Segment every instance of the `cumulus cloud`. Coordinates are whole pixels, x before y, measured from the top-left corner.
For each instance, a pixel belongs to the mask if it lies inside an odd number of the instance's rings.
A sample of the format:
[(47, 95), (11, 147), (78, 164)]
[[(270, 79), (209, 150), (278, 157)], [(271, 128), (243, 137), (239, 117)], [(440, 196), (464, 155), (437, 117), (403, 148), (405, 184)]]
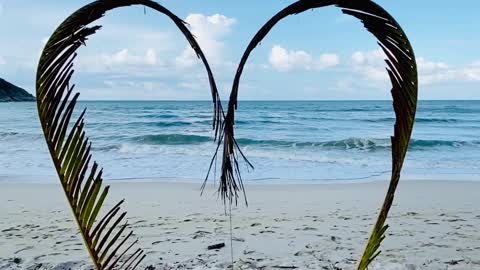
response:
[(150, 48), (143, 52), (133, 52), (126, 48), (123, 49), (113, 54), (103, 53), (97, 56), (82, 58), (78, 60), (78, 64), (81, 69), (85, 71), (90, 72), (122, 71), (129, 71), (140, 68), (152, 68), (158, 65), (160, 61), (158, 57), (155, 49)]
[(461, 81), (465, 82), (476, 81), (480, 81), (480, 63), (476, 62), (462, 67), (456, 67), (458, 68), (447, 66), (447, 65), (439, 67), (438, 66), (431, 70), (422, 69), (419, 61), (419, 78), (420, 84), (428, 85), (430, 84), (441, 83), (451, 81)]
[[(453, 81), (480, 81), (480, 62), (473, 63), (462, 67), (453, 67), (443, 62), (428, 60), (422, 57), (417, 57), (417, 65), (420, 85), (429, 85)], [(384, 61), (386, 57), (382, 50), (378, 49), (379, 50), (365, 51), (366, 52), (359, 51), (354, 53), (351, 58), (354, 66), (354, 70), (364, 75), (371, 83), (377, 84), (390, 81), (387, 72), (385, 71), (386, 65)]]
[(417, 59), (417, 63), (419, 75), (419, 80), (420, 84), (426, 85), (442, 83), (452, 81), (462, 82), (476, 81), (480, 81), (480, 62), (476, 62), (460, 67), (453, 67), (442, 62), (437, 62), (429, 61), (421, 57)]
[(157, 64), (157, 55), (154, 49), (149, 48), (144, 55), (136, 55), (131, 53), (128, 49), (124, 49), (112, 55), (105, 54), (101, 55), (101, 62), (108, 66), (121, 65), (153, 65)]
[(340, 63), (339, 57), (335, 54), (323, 54), (316, 58), (312, 57), (311, 55), (304, 51), (290, 51), (284, 48), (279, 45), (274, 45), (271, 50), (269, 57), (269, 63), (275, 70), (279, 71), (284, 72), (296, 69), (313, 70), (320, 70), (330, 68), (336, 66)]
[(289, 51), (278, 45), (275, 45), (271, 50), (269, 58), (269, 61), (273, 68), (279, 71), (288, 71), (298, 67), (303, 68), (308, 66), (312, 61), (312, 57), (307, 53), (303, 51)]
[(419, 71), (428, 73), (429, 72), (436, 72), (436, 71), (448, 69), (449, 67), (448, 65), (442, 62), (436, 62), (428, 61), (422, 57), (418, 58), (417, 59), (417, 66)]
[(354, 70), (364, 75), (370, 82), (377, 83), (382, 83), (388, 81), (388, 75), (385, 69), (385, 64), (384, 60), (386, 56), (382, 50), (378, 49), (379, 50), (365, 51), (358, 51), (352, 54), (351, 58), (353, 63)]
[(418, 57), (417, 60), (417, 65), (419, 76), (419, 84), (427, 85), (446, 81), (454, 79), (457, 76), (453, 70), (446, 64), (442, 62), (438, 62), (428, 61), (422, 57)]
[(467, 66), (462, 69), (462, 73), (465, 78), (466, 79), (472, 81), (480, 81), (480, 62), (476, 62), (472, 64)]
[[(386, 65), (385, 61), (386, 57), (384, 53), (380, 48), (376, 50), (366, 51), (358, 51), (352, 54), (351, 60), (352, 59), (354, 70), (362, 74), (371, 83), (383, 87), (385, 83), (389, 82), (388, 74), (386, 71)], [(448, 72), (448, 67), (445, 63), (428, 61), (421, 57), (417, 59), (417, 64), (419, 75), (419, 82), (422, 84), (429, 84), (444, 80), (453, 75)]]
[[(236, 19), (227, 17), (220, 14), (216, 14), (209, 16), (201, 14), (189, 14), (185, 20), (189, 25), (191, 31), (196, 38), (200, 46), (206, 55), (209, 61), (214, 64), (221, 64), (223, 61), (225, 46), (223, 38), (231, 31), (232, 26), (236, 23)], [(197, 56), (192, 48), (188, 45), (176, 59), (176, 64), (178, 67), (185, 68), (194, 66), (198, 61)]]
[[(132, 78), (125, 78), (121, 79), (117, 78), (103, 80), (102, 84), (86, 87), (81, 90), (82, 96), (84, 95), (88, 97), (88, 99), (103, 99), (107, 98), (111, 100), (131, 100), (132, 96), (137, 100), (153, 100), (178, 99), (178, 92), (170, 86), (160, 81), (152, 80), (139, 81), (135, 80), (129, 80)], [(184, 98), (188, 100), (188, 96)]]
[[(362, 74), (372, 83), (378, 84), (384, 82), (388, 82), (389, 78), (385, 69), (386, 65), (385, 61), (386, 57), (384, 53), (380, 48), (376, 50), (366, 51), (358, 51), (351, 55), (352, 61), (354, 66), (354, 70)], [(419, 80), (420, 84), (430, 84), (452, 79), (456, 76), (450, 69), (448, 65), (442, 62), (429, 61), (424, 58), (420, 57), (417, 60), (417, 65), (419, 76)]]
[(148, 90), (163, 89), (167, 87), (163, 84), (157, 82), (149, 81), (141, 81), (121, 80), (106, 80), (102, 83), (109, 88), (120, 89), (124, 88), (132, 90)]
[(322, 54), (316, 62), (314, 63), (316, 68), (320, 69), (324, 69), (336, 66), (341, 63), (340, 62), (338, 55), (334, 54)]

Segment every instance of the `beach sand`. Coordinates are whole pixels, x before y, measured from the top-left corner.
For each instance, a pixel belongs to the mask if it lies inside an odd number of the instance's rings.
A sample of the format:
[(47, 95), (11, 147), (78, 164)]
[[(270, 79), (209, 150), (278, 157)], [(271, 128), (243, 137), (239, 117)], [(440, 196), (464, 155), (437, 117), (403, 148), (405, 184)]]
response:
[[(233, 250), (236, 269), (284, 269), (292, 266), (298, 269), (355, 269), (375, 220), (387, 186), (387, 181), (357, 184), (277, 185), (247, 185), (248, 208), (239, 200), (239, 206), (233, 208)], [(430, 181), (402, 181), (388, 221), (390, 227), (382, 248), (382, 253), (370, 269), (480, 269), (480, 182)], [(125, 197), (130, 222), (148, 255), (143, 265), (156, 267), (151, 269), (226, 269), (231, 261), (229, 217), (225, 216), (223, 207), (210, 185), (205, 195), (200, 197), (199, 184), (136, 182), (110, 182), (112, 187), (108, 206)], [(92, 269), (88, 257), (59, 184), (11, 183), (2, 181), (0, 187), (0, 269)], [(207, 250), (207, 246), (223, 242), (227, 246), (219, 250)]]

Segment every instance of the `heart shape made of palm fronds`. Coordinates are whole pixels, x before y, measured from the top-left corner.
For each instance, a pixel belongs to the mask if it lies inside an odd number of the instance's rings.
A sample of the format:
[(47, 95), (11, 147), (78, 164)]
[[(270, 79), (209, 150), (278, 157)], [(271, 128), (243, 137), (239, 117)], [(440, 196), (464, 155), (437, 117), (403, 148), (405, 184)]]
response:
[(290, 5), (279, 12), (268, 21), (264, 25), (256, 34), (247, 47), (238, 66), (231, 91), (228, 109), (221, 138), (218, 142), (218, 149), (223, 143), (223, 156), (220, 182), (218, 191), (221, 195), (223, 201), (231, 204), (238, 201), (239, 193), (243, 193), (246, 202), (245, 191), (239, 167), (239, 160), (243, 159), (249, 167), (253, 167), (247, 160), (234, 136), (235, 112), (238, 106), (238, 95), (240, 80), (244, 67), (252, 51), (263, 39), (278, 22), (291, 15), (299, 14), (311, 9), (332, 6), (338, 7), (346, 14), (360, 19), (367, 30), (377, 38), (378, 44), (386, 55), (387, 70), (392, 86), (393, 107), (396, 115), (396, 122), (394, 128), (394, 134), (391, 138), (392, 148), (392, 169), (390, 183), (383, 204), (367, 245), (358, 266), (359, 270), (367, 269), (368, 265), (380, 254), (379, 248), (388, 227), (386, 220), (394, 199), (394, 195), (400, 179), (401, 171), (407, 151), (413, 128), (417, 106), (418, 78), (416, 62), (413, 49), (406, 35), (401, 27), (391, 15), (381, 7), (370, 0), (300, 0)]
[(70, 123), (80, 93), (72, 94), (75, 85), (69, 85), (73, 74), (73, 63), (78, 48), (86, 42), (87, 38), (97, 32), (102, 27), (98, 26), (88, 27), (89, 24), (104, 16), (107, 11), (117, 8), (134, 5), (143, 5), (159, 12), (171, 19), (184, 35), (205, 66), (209, 79), (214, 108), (213, 127), (218, 143), (213, 161), (217, 156), (218, 151), (223, 145), (222, 171), (219, 188), (219, 193), (225, 203), (237, 202), (239, 192), (245, 193), (239, 167), (239, 159), (243, 158), (249, 164), (234, 136), (234, 125), (240, 79), (245, 65), (251, 52), (276, 24), (289, 15), (298, 14), (310, 9), (334, 5), (342, 9), (344, 13), (359, 18), (366, 28), (378, 39), (378, 43), (387, 56), (387, 69), (392, 85), (393, 106), (396, 114), (396, 121), (392, 138), (392, 176), (385, 200), (374, 228), (357, 269), (366, 269), (380, 252), (378, 250), (388, 227), (385, 222), (392, 203), (411, 135), (416, 111), (418, 80), (414, 53), (409, 41), (400, 26), (390, 14), (370, 0), (301, 0), (285, 8), (269, 20), (258, 32), (248, 46), (241, 59), (233, 84), (227, 115), (224, 114), (212, 72), (203, 52), (195, 39), (181, 19), (159, 4), (150, 0), (98, 0), (80, 9), (64, 21), (56, 30), (48, 41), (42, 53), (38, 67), (36, 82), (38, 111), (43, 132), (58, 175), (85, 244), (96, 269), (135, 269), (141, 262), (145, 256), (140, 248), (130, 251), (137, 241), (131, 240), (133, 232), (123, 234), (128, 227), (128, 223), (123, 223), (126, 213), (120, 213), (120, 207), (124, 201), (118, 203), (99, 220), (97, 220), (109, 190), (108, 186), (102, 189), (102, 172), (96, 162), (91, 162), (92, 156), (90, 152), (91, 146), (84, 130), (85, 109), (73, 124)]

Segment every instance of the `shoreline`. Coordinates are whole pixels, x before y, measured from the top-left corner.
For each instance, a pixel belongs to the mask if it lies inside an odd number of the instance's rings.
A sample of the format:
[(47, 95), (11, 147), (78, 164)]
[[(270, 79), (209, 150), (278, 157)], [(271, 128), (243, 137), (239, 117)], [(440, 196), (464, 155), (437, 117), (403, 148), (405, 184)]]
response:
[[(332, 185), (380, 183), (390, 181), (390, 175), (387, 177), (371, 177), (363, 178), (341, 179), (292, 179), (274, 178), (252, 179), (242, 179), (246, 185), (259, 186), (265, 185), (269, 186), (276, 185), (282, 186), (283, 185)], [(108, 178), (104, 179), (105, 183), (137, 183), (184, 184), (197, 184), (202, 185), (205, 179), (201, 178), (166, 177), (146, 177), (140, 178), (130, 177), (120, 179), (116, 178), (112, 179)], [(443, 174), (445, 175), (433, 175), (412, 177), (407, 175), (400, 178), (400, 183), (405, 182), (468, 182), (466, 183), (476, 182), (480, 183), (480, 175), (473, 174), (471, 175)], [(39, 176), (35, 175), (0, 175), (0, 185), (4, 183), (16, 184), (54, 184), (59, 183), (58, 177), (54, 175)], [(208, 178), (207, 185), (214, 185), (217, 181)]]
[[(233, 208), (234, 255), (237, 269), (275, 269), (274, 266), (295, 266), (299, 269), (354, 269), (364, 247), (378, 213), (388, 181), (359, 184), (291, 185), (247, 185), (248, 209), (240, 199), (238, 206)], [(400, 183), (395, 202), (387, 222), (390, 226), (379, 256), (370, 269), (374, 270), (413, 269), (480, 269), (480, 208), (478, 201), (480, 182), (446, 181), (404, 181)], [(157, 269), (225, 269), (230, 261), (230, 247), (228, 218), (211, 185), (207, 186), (206, 193), (200, 198), (200, 184), (145, 182), (108, 182), (112, 187), (105, 209), (119, 200), (125, 198), (128, 219), (140, 240), (140, 245), (148, 254), (144, 266), (152, 265)], [(10, 183), (0, 182), (0, 202), (4, 207), (0, 208), (0, 269), (89, 269), (89, 259), (79, 236), (60, 185), (53, 183)], [(207, 245), (226, 243), (226, 248), (215, 251), (207, 250)]]

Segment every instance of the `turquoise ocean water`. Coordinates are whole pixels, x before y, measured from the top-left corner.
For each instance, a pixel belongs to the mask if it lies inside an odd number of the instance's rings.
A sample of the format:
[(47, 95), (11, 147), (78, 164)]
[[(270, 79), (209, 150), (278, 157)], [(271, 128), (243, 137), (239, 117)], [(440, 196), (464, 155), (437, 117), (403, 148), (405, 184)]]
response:
[[(394, 115), (390, 101), (244, 101), (239, 104), (236, 126), (236, 136), (241, 147), (256, 169), (252, 171), (243, 170), (244, 178), (249, 181), (263, 183), (274, 183), (383, 180), (388, 179), (391, 165), (390, 138), (393, 131)], [(205, 101), (121, 101), (96, 101), (92, 102), (80, 102), (77, 108), (88, 107), (86, 119), (86, 130), (93, 143), (94, 158), (103, 166), (107, 179), (175, 179), (179, 181), (200, 181), (205, 177), (209, 163), (215, 149), (213, 139), (211, 102)], [(480, 101), (420, 101), (416, 124), (402, 179), (480, 180)], [(0, 105), (0, 176), (4, 179), (33, 179), (37, 181), (53, 181), (55, 174), (40, 128), (35, 103), (9, 103)]]

